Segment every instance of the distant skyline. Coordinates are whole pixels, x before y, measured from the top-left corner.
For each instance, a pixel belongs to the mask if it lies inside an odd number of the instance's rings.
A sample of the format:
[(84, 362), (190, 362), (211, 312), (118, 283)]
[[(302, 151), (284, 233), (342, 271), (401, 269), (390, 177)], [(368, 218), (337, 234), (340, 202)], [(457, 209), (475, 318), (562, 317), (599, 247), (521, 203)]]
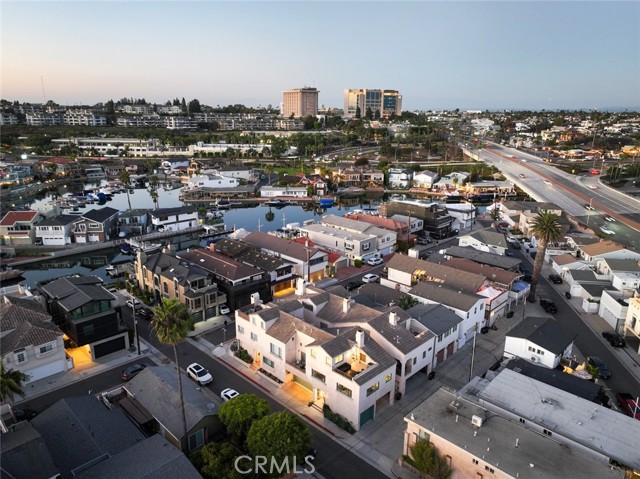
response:
[(403, 110), (452, 109), (529, 109), (533, 110), (631, 108), (640, 107), (640, 1), (554, 2), (500, 1), (439, 2), (421, 1), (399, 2), (364, 1), (344, 2), (199, 1), (193, 2), (3, 1), (1, 27), (1, 99), (40, 103), (50, 100), (66, 105), (90, 105), (124, 97), (145, 98), (148, 102), (162, 104), (175, 98), (196, 99), (207, 105), (280, 106), (283, 90), (308, 86), (320, 89), (319, 105), (342, 108), (345, 88), (375, 88), (399, 90), (403, 96)]

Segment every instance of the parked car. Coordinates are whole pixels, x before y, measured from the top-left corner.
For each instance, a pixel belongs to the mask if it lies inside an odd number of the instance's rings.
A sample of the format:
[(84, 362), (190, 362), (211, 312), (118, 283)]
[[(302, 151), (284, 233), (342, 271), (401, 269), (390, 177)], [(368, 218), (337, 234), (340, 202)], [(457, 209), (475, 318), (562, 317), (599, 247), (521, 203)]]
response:
[(373, 283), (378, 282), (379, 278), (380, 278), (379, 275), (373, 274), (369, 273), (371, 274), (367, 274), (362, 277), (362, 281), (365, 283)]
[(193, 363), (187, 367), (187, 373), (189, 377), (195, 381), (201, 386), (203, 386), (213, 381), (213, 377), (204, 367), (197, 363)]
[(359, 281), (350, 281), (345, 285), (345, 289), (348, 291), (352, 291), (360, 287), (363, 283)]
[(554, 284), (563, 284), (563, 280), (562, 279), (559, 275), (555, 274), (550, 274), (549, 276), (549, 280)]
[(543, 309), (544, 311), (548, 313), (553, 314), (557, 313), (557, 307), (552, 299), (541, 299), (540, 301), (540, 305)]
[(603, 338), (604, 338), (609, 342), (611, 346), (616, 347), (624, 347), (625, 345), (625, 341), (623, 336), (615, 332), (606, 331), (602, 333)]
[(154, 316), (154, 312), (150, 309), (146, 308), (141, 308), (143, 309), (138, 310), (137, 314), (143, 319), (150, 321), (153, 317)]
[(219, 310), (220, 314), (225, 315), (230, 313), (231, 311), (229, 307), (225, 304), (221, 304), (219, 308)]
[(384, 260), (381, 258), (371, 258), (367, 260), (366, 263), (371, 266), (375, 266), (379, 265), (384, 264)]
[(433, 241), (428, 237), (418, 237), (416, 241), (417, 244), (422, 245), (427, 245), (431, 243)]
[(633, 417), (636, 419), (640, 420), (640, 398), (635, 398), (629, 393), (624, 392), (616, 394), (616, 399), (618, 404), (623, 412), (629, 416)]
[(240, 395), (239, 394), (236, 390), (229, 388), (225, 388), (220, 394), (221, 399), (225, 402), (227, 402), (232, 399)]
[(602, 379), (607, 379), (611, 377), (611, 373), (606, 365), (603, 360), (596, 356), (588, 356), (587, 359), (587, 364), (598, 369), (598, 377)]
[(128, 381), (147, 368), (147, 365), (143, 363), (137, 363), (129, 366), (122, 370), (121, 379), (124, 381)]
[(568, 291), (563, 294), (565, 294), (565, 298), (567, 299), (571, 299), (572, 297), (571, 293)]
[(126, 305), (129, 309), (130, 308), (137, 310), (143, 307), (142, 303), (137, 299), (133, 298), (135, 299), (129, 299), (126, 301)]

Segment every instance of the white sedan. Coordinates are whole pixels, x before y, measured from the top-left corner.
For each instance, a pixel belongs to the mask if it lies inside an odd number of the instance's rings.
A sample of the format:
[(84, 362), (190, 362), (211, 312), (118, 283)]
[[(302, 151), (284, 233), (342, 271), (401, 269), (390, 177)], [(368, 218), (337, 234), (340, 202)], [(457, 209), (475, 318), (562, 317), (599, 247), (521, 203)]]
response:
[(239, 394), (236, 390), (229, 388), (225, 388), (220, 394), (220, 396), (224, 402), (227, 402), (232, 399), (240, 395)]
[(141, 308), (142, 308), (142, 304), (139, 300), (134, 298), (135, 299), (130, 299), (126, 301), (126, 305), (128, 308), (132, 308), (137, 310)]
[(366, 261), (366, 262), (368, 265), (375, 266), (380, 265), (384, 263), (384, 260), (381, 258), (371, 258)]
[(380, 277), (378, 276), (380, 275), (372, 274), (367, 274), (362, 277), (362, 281), (365, 283), (374, 283), (378, 281)]
[(193, 363), (187, 367), (187, 373), (192, 380), (196, 381), (201, 387), (213, 381), (213, 377), (204, 367), (197, 363)]
[(610, 216), (606, 216), (604, 219), (609, 222), (616, 222), (616, 219)]
[(604, 233), (610, 235), (614, 235), (615, 233), (615, 232), (611, 230), (604, 226), (599, 229)]

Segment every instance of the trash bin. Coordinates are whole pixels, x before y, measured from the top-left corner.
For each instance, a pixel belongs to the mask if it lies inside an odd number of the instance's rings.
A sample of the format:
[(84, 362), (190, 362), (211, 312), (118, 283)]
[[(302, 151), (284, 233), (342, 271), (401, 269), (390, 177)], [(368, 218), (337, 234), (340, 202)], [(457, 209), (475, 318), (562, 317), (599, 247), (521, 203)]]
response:
[(428, 379), (431, 380), (435, 379), (436, 373), (435, 371), (431, 371), (428, 375)]
[(400, 392), (396, 392), (395, 395), (395, 400), (400, 400), (402, 397), (402, 393)]

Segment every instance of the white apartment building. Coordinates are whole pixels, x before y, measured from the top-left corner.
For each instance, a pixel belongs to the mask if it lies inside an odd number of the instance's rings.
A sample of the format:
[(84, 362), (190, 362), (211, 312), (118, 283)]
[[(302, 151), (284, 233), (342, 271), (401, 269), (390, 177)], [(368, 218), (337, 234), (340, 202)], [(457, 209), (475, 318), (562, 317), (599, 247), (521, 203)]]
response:
[(198, 214), (195, 207), (191, 206), (182, 206), (184, 207), (166, 208), (162, 208), (150, 211), (151, 222), (155, 230), (160, 231), (178, 231), (194, 227), (199, 226)]
[(299, 228), (301, 236), (307, 237), (315, 243), (331, 251), (337, 252), (351, 260), (365, 260), (379, 255), (377, 249), (377, 237), (370, 234), (345, 231), (332, 226), (320, 224), (309, 224)]
[(397, 241), (397, 233), (365, 222), (337, 216), (332, 214), (321, 217), (321, 224), (349, 232), (372, 235), (376, 236), (376, 248), (378, 253), (382, 255), (386, 255), (394, 253)]
[(208, 174), (206, 175), (193, 175), (188, 179), (187, 186), (191, 188), (234, 188), (240, 185), (238, 179), (215, 174)]

